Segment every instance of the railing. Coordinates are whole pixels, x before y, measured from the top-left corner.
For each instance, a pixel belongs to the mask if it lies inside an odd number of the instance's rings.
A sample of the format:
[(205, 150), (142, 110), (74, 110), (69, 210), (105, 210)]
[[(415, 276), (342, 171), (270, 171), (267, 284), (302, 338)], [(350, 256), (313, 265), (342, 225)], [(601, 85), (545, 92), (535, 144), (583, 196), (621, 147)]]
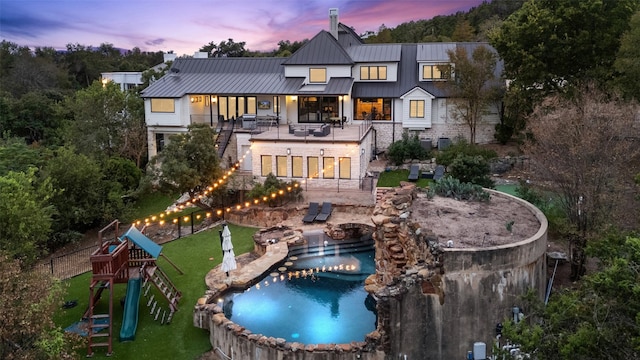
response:
[[(127, 243), (114, 243), (106, 242), (90, 256), (94, 280), (105, 280), (114, 276), (122, 271), (122, 269), (128, 266), (128, 258), (129, 256)], [(115, 249), (111, 248), (116, 245)]]
[(39, 264), (35, 266), (34, 270), (40, 273), (46, 273), (62, 280), (70, 278), (92, 270), (90, 259), (91, 254), (96, 250), (96, 246), (93, 245), (88, 247), (82, 248), (69, 253), (58, 256), (52, 257), (47, 261)]

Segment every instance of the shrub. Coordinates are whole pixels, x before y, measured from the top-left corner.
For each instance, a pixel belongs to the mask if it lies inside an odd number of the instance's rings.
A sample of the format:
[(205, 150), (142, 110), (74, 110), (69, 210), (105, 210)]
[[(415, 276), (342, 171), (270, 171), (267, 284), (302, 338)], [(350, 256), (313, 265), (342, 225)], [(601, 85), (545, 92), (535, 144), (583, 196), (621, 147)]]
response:
[(401, 165), (406, 159), (416, 159), (420, 160), (428, 158), (430, 156), (430, 152), (422, 147), (416, 133), (410, 136), (406, 129), (402, 136), (402, 139), (395, 142), (390, 145), (387, 151), (388, 158), (396, 165)]
[(490, 168), (487, 160), (483, 157), (479, 155), (472, 156), (459, 153), (457, 157), (452, 162), (448, 168), (448, 170), (451, 176), (459, 180), (463, 183), (470, 183), (479, 185), (486, 188), (492, 188), (495, 186), (494, 182), (490, 177)]
[[(261, 199), (268, 198), (268, 202), (269, 206), (277, 206), (292, 200), (296, 200), (301, 196), (302, 190), (301, 186), (297, 181), (285, 182), (279, 179), (271, 173), (265, 178), (264, 184), (256, 184), (248, 194), (249, 198), (256, 199)], [(276, 193), (275, 197), (271, 196)]]
[(458, 138), (453, 144), (446, 149), (439, 152), (436, 157), (436, 162), (445, 166), (449, 166), (458, 155), (477, 156), (482, 156), (485, 160), (489, 160), (498, 156), (494, 150), (486, 149), (474, 144), (470, 144), (465, 138)]
[(432, 187), (434, 193), (441, 196), (453, 198), (457, 200), (482, 201), (488, 201), (491, 195), (479, 185), (468, 183), (463, 183), (459, 180), (450, 176), (446, 176), (435, 183)]

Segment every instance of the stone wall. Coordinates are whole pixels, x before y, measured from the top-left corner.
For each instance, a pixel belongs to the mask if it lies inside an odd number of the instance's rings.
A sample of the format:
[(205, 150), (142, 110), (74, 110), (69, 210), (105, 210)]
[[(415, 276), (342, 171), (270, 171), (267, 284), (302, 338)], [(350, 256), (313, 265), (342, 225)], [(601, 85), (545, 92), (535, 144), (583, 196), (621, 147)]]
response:
[(391, 359), (406, 355), (411, 359), (463, 359), (475, 342), (485, 342), (489, 354), (493, 341), (496, 324), (510, 316), (512, 307), (518, 304), (520, 296), (532, 289), (542, 300), (546, 284), (546, 266), (547, 222), (542, 213), (530, 204), (509, 195), (493, 192), (491, 196), (506, 196), (523, 203), (540, 222), (541, 227), (534, 236), (512, 244), (492, 247), (455, 249), (441, 247), (436, 237), (427, 229), (423, 229), (407, 220), (416, 191), (414, 184), (381, 192), (373, 217), (376, 228), (374, 235), (376, 243), (376, 274), (367, 278), (367, 291), (374, 293), (378, 301), (378, 322), (379, 348)]

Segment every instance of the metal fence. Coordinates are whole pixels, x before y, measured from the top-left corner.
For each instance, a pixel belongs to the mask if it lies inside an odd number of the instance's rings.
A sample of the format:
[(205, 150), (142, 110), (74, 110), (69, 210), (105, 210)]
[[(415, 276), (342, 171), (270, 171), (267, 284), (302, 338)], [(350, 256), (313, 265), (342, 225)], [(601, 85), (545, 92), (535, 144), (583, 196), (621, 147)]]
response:
[(63, 280), (73, 277), (91, 270), (90, 255), (98, 248), (94, 245), (79, 249), (57, 256), (53, 256), (47, 261), (36, 265), (34, 270), (41, 273), (49, 274), (56, 278)]

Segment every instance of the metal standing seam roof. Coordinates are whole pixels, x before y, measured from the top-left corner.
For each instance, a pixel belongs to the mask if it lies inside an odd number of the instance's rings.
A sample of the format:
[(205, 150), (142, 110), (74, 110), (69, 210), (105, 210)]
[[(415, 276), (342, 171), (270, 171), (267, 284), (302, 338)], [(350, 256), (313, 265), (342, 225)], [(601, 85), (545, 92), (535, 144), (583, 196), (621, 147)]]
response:
[(365, 44), (367, 45), (353, 46), (346, 50), (350, 57), (357, 63), (389, 62), (400, 62), (402, 53), (400, 44)]
[[(443, 98), (448, 97), (447, 91), (443, 88), (438, 86), (438, 82), (428, 81), (419, 81), (419, 64), (417, 60), (428, 52), (435, 57), (429, 60), (436, 61), (435, 58), (441, 56), (442, 52), (446, 54), (446, 50), (451, 47), (448, 45), (459, 46), (464, 46), (467, 50), (467, 54), (472, 54), (473, 50), (480, 46), (487, 46), (492, 49), (487, 43), (445, 43), (441, 44), (401, 44), (401, 59), (398, 66), (398, 81), (393, 83), (381, 82), (355, 82), (353, 86), (352, 98), (372, 98), (376, 97), (399, 98), (414, 88), (418, 87), (426, 91), (436, 97)], [(499, 85), (499, 80), (503, 70), (503, 62), (499, 60), (496, 65), (495, 73), (496, 77), (496, 84)], [(449, 61), (448, 54), (446, 59), (437, 61)], [(423, 45), (437, 45), (432, 47)], [(418, 53), (422, 51), (422, 55)]]
[(284, 65), (353, 65), (353, 61), (344, 49), (333, 36), (329, 32), (322, 30), (308, 42), (299, 49), (290, 57), (283, 62)]
[(449, 58), (448, 51), (454, 51), (456, 48), (456, 43), (446, 43), (423, 43), (417, 44), (417, 51), (415, 61), (420, 62), (448, 62)]

